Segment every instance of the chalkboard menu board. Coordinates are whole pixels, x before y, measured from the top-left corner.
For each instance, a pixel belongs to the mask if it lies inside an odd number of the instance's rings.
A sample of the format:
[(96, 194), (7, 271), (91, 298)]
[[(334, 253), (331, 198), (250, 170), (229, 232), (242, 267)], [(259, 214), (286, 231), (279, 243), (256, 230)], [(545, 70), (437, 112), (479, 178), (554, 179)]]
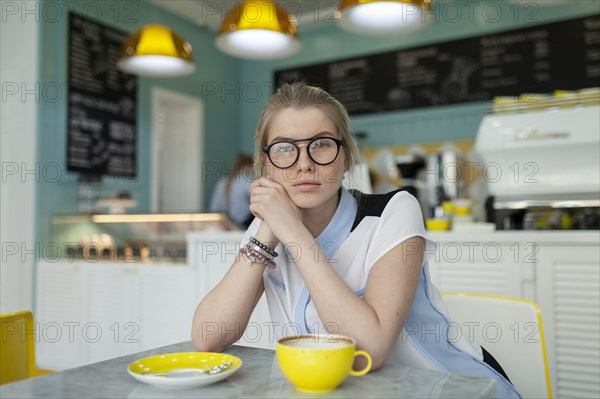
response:
[(515, 96), (524, 93), (548, 93), (557, 89), (570, 90), (600, 86), (600, 14), (587, 17), (512, 31), (365, 56), (284, 70), (275, 71), (275, 83), (301, 81), (322, 87), (344, 104), (350, 114), (362, 114), (459, 103), (491, 100), (495, 96)]
[(127, 34), (71, 12), (69, 16), (68, 89), (68, 137), (67, 162), (69, 170), (82, 172), (83, 174), (97, 176), (105, 174), (121, 176), (136, 176), (136, 119), (137, 77), (120, 72), (116, 66), (122, 44)]

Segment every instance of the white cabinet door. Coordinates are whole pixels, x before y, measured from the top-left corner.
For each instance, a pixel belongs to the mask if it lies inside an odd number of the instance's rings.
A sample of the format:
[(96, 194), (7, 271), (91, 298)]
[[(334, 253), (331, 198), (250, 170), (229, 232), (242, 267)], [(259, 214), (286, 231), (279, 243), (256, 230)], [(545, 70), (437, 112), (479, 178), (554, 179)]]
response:
[(137, 311), (141, 316), (140, 334), (142, 349), (145, 350), (189, 340), (191, 339), (191, 329), (193, 314), (195, 307), (193, 291), (193, 281), (190, 268), (186, 266), (172, 265), (146, 265), (138, 268), (137, 283), (139, 290), (137, 305)]
[(541, 245), (539, 250), (537, 276), (538, 301), (542, 314), (551, 371), (554, 381), (553, 388), (556, 397), (600, 398), (600, 249), (597, 245), (564, 245)]
[(440, 291), (447, 292), (481, 293), (519, 297), (523, 296), (521, 278), (524, 271), (521, 266), (532, 270), (534, 263), (522, 265), (525, 255), (519, 254), (525, 251), (520, 243), (502, 242), (450, 241), (437, 241), (437, 248), (429, 263), (431, 278)]
[(83, 265), (79, 263), (58, 263), (42, 262), (37, 264), (35, 319), (36, 359), (38, 367), (53, 370), (62, 370), (86, 364), (82, 349), (84, 343), (81, 320), (84, 310), (82, 305)]
[(84, 269), (84, 292), (83, 299), (84, 315), (83, 320), (84, 352), (88, 364), (137, 352), (141, 350), (140, 339), (141, 320), (137, 311), (138, 298), (137, 269), (143, 266), (133, 265), (104, 263), (98, 264), (88, 263)]
[(170, 265), (157, 266), (153, 265), (79, 262), (72, 263), (64, 262), (38, 264), (36, 299), (36, 321), (37, 355), (39, 367), (55, 370), (62, 370), (129, 354), (190, 339), (192, 317), (196, 305), (192, 289), (193, 281), (192, 271), (188, 266)]
[(37, 270), (35, 318), (36, 360), (39, 368), (61, 370), (80, 366), (86, 363), (82, 349), (83, 345), (82, 326), (81, 320), (83, 313), (82, 300), (83, 266), (79, 263), (57, 263), (41, 262), (36, 265)]

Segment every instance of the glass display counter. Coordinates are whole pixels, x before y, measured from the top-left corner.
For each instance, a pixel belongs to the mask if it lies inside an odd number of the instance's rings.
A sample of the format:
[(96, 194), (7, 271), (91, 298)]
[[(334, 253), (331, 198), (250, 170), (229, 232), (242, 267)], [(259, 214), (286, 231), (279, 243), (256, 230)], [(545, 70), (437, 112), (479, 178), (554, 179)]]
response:
[(240, 230), (225, 215), (213, 213), (190, 213), (186, 214), (124, 214), (118, 215), (108, 214), (86, 215), (58, 215), (51, 218), (51, 243), (57, 251), (62, 251), (58, 257), (96, 261), (100, 260), (122, 262), (132, 261), (150, 263), (160, 262), (177, 263), (185, 263), (187, 258), (186, 234), (193, 231), (214, 232)]

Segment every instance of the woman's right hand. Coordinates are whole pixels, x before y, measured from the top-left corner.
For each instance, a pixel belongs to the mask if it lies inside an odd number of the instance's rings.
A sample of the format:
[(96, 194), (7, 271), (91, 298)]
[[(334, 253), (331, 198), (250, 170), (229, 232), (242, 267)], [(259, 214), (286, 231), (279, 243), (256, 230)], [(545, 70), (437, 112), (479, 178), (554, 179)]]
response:
[[(257, 232), (254, 237), (259, 241), (268, 245), (273, 248), (277, 245), (279, 241), (273, 233), (268, 225), (261, 216), (250, 207), (250, 212), (258, 219), (262, 221)], [(252, 191), (257, 187), (260, 187), (260, 184), (256, 181), (251, 184), (250, 189), (250, 196), (252, 195)]]
[(295, 233), (300, 229), (305, 227), (302, 221), (302, 212), (292, 200), (283, 186), (267, 177), (262, 177), (251, 184), (250, 191), (250, 210), (254, 215), (262, 220), (263, 224), (267, 224), (270, 230), (278, 241), (284, 242), (291, 237), (295, 237)]

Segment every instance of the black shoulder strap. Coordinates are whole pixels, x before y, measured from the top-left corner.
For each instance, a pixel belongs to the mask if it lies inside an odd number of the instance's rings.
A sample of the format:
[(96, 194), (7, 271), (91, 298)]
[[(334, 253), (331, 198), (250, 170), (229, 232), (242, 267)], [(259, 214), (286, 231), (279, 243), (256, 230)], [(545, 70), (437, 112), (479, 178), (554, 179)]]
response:
[(383, 211), (393, 196), (397, 193), (405, 189), (398, 189), (385, 194), (364, 194), (355, 190), (350, 190), (350, 193), (357, 199), (357, 214), (351, 230), (352, 231), (358, 226), (364, 217), (371, 216), (380, 217)]

